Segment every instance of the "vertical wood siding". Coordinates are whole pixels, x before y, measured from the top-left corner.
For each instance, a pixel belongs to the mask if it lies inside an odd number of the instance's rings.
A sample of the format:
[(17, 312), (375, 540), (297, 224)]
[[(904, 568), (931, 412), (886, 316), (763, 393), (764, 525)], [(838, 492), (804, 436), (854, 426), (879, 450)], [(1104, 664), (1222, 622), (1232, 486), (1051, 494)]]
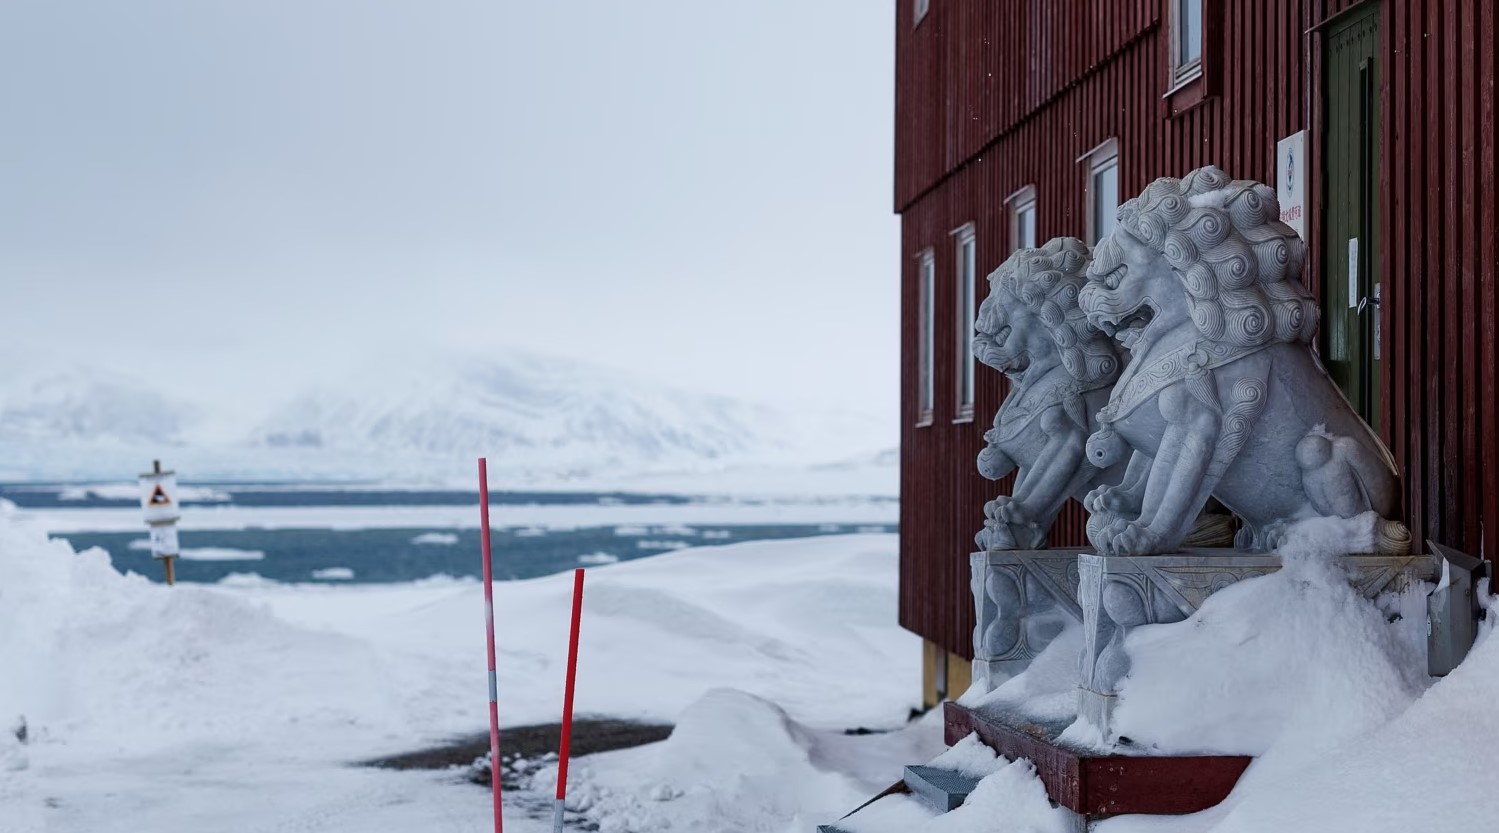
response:
[[(933, 0), (926, 20), (913, 28), (910, 0), (897, 0), (895, 205), (902, 216), (903, 281), (901, 567), (901, 624), (951, 650), (969, 656), (972, 621), (967, 560), (986, 500), (1009, 489), (978, 476), (973, 462), (1008, 387), (999, 372), (979, 366), (974, 423), (955, 423), (957, 342), (952, 314), (957, 270), (955, 228), (974, 223), (980, 275), (996, 269), (1012, 249), (1005, 197), (1030, 184), (1037, 190), (1037, 239), (1084, 234), (1086, 166), (1076, 158), (1111, 137), (1119, 140), (1121, 196), (1135, 195), (1152, 179), (1212, 163), (1236, 177), (1274, 182), (1276, 140), (1307, 127), (1310, 171), (1321, 171), (1321, 24), (1360, 4), (1354, 0), (1221, 0), (1218, 95), (1175, 115), (1168, 102), (1169, 16), (1166, 0)], [(1495, 10), (1488, 0), (1383, 0), (1379, 60), (1381, 139), (1380, 257), (1383, 292), (1382, 431), (1402, 470), (1405, 513), (1414, 533), (1494, 559), (1499, 551), (1499, 375), (1495, 366), (1499, 228), (1494, 195)], [(929, 246), (935, 252), (937, 281), (936, 396), (933, 426), (916, 429), (916, 254)], [(1321, 182), (1308, 181), (1308, 283), (1320, 289)], [(1052, 538), (1053, 546), (1082, 546), (1084, 514), (1075, 502), (1065, 509)]]

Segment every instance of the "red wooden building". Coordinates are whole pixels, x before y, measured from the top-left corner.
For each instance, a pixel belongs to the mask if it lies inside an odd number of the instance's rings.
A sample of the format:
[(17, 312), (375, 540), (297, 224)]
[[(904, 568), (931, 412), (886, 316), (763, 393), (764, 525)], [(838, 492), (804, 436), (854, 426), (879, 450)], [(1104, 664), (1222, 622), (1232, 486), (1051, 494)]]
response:
[[(976, 306), (989, 289), (985, 277), (1019, 245), (1068, 234), (1090, 241), (1112, 222), (1113, 209), (1160, 175), (1178, 176), (1210, 162), (1235, 177), (1277, 184), (1277, 176), (1305, 177), (1306, 280), (1325, 307), (1318, 347), (1329, 369), (1388, 445), (1402, 469), (1405, 517), (1417, 541), (1432, 539), (1492, 560), (1499, 556), (1499, 379), (1495, 329), (1499, 311), (1499, 223), (1495, 203), (1496, 3), (1478, 0), (896, 0), (896, 208), (902, 219), (902, 348), (901, 623), (928, 640), (928, 698), (966, 682), (972, 623), (967, 558), (985, 501), (1008, 487), (982, 479), (973, 465), (986, 427), (1007, 391), (1002, 375), (971, 360), (967, 345)], [(1052, 535), (1052, 546), (1085, 544), (1082, 507), (1070, 504)]]

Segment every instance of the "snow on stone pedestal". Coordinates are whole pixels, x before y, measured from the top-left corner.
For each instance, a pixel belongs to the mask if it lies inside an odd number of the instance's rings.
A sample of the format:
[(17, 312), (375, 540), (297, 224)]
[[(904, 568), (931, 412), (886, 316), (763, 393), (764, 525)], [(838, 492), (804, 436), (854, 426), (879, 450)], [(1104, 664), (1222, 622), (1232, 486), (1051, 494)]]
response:
[[(1170, 555), (1128, 557), (1079, 555), (1079, 604), (1083, 613), (1083, 644), (1078, 691), (1079, 718), (1107, 740), (1117, 736), (1111, 721), (1120, 683), (1130, 672), (1131, 662), (1126, 642), (1131, 631), (1142, 625), (1179, 622), (1191, 616), (1211, 594), (1249, 578), (1266, 575), (1282, 568), (1280, 555), (1204, 550)], [(1417, 581), (1430, 579), (1436, 570), (1433, 560), (1424, 556), (1359, 555), (1342, 555), (1337, 565), (1359, 594), (1369, 599), (1388, 591), (1399, 592)]]
[(1025, 670), (1066, 625), (1082, 623), (1082, 611), (1077, 602), (1077, 555), (1071, 550), (997, 550), (971, 554), (972, 587), (976, 610), (976, 625), (974, 633), (973, 687), (986, 694)]

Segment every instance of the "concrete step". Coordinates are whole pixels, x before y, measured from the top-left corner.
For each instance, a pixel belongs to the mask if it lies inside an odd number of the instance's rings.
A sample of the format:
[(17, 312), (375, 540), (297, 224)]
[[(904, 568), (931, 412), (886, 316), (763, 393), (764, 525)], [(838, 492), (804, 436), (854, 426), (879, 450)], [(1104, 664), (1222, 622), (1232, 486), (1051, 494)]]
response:
[(961, 806), (971, 792), (976, 788), (978, 780), (955, 771), (922, 765), (914, 765), (905, 767), (904, 782), (912, 794), (939, 812), (948, 812)]

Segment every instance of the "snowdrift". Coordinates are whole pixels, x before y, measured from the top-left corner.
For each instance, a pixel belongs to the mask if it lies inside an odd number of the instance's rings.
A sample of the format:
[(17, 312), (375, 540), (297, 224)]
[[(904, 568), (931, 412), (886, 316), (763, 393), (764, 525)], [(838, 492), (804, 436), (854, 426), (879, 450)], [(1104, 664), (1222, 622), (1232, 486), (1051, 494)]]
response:
[[(194, 830), (398, 830), (445, 818), (455, 830), (483, 816), (487, 795), (453, 774), (394, 773), (350, 767), (357, 761), (483, 732), (487, 721), (480, 583), (440, 577), (410, 584), (336, 587), (253, 581), (169, 588), (115, 570), (102, 550), (78, 553), (4, 512), (0, 518), (0, 658), (0, 830), (94, 831), (127, 817), (133, 828), (163, 833)], [(643, 829), (658, 829), (722, 800), (761, 821), (840, 813), (895, 778), (901, 763), (934, 755), (941, 730), (847, 738), (840, 731), (851, 726), (900, 727), (919, 690), (919, 642), (895, 626), (895, 536), (867, 534), (701, 548), (593, 570), (587, 588), (577, 708), (579, 713), (680, 721), (677, 734), (661, 747), (627, 751), (655, 762), (615, 772), (606, 760), (585, 763), (600, 774), (596, 801), (623, 795), (660, 810)], [(508, 725), (556, 721), (560, 705), (571, 576), (496, 584), (502, 717)], [(609, 783), (637, 772), (650, 773), (647, 784)], [(25, 744), (10, 730), (25, 716)]]
[[(733, 689), (714, 689), (684, 710), (670, 738), (664, 743), (586, 758), (570, 774), (569, 808), (585, 813), (605, 833), (666, 830), (764, 831), (805, 830), (849, 811), (895, 781), (903, 764), (931, 757), (942, 749), (940, 717), (934, 712), (923, 721), (890, 733), (858, 736), (814, 729), (795, 720), (774, 703)], [(556, 785), (556, 766), (541, 768), (531, 779), (530, 788), (549, 795)]]
[[(0, 516), (0, 652), (8, 671), (0, 681), (0, 722), (25, 721), (32, 739), (141, 753), (166, 745), (207, 740), (223, 743), (296, 736), (318, 726), (361, 726), (386, 730), (399, 726), (402, 718), (386, 695), (377, 658), (369, 646), (336, 634), (296, 627), (274, 617), (268, 610), (227, 592), (187, 585), (171, 588), (113, 570), (106, 552), (95, 549), (76, 554), (64, 540), (48, 540), (34, 530)], [(296, 696), (311, 690), (328, 693), (320, 699)]]

